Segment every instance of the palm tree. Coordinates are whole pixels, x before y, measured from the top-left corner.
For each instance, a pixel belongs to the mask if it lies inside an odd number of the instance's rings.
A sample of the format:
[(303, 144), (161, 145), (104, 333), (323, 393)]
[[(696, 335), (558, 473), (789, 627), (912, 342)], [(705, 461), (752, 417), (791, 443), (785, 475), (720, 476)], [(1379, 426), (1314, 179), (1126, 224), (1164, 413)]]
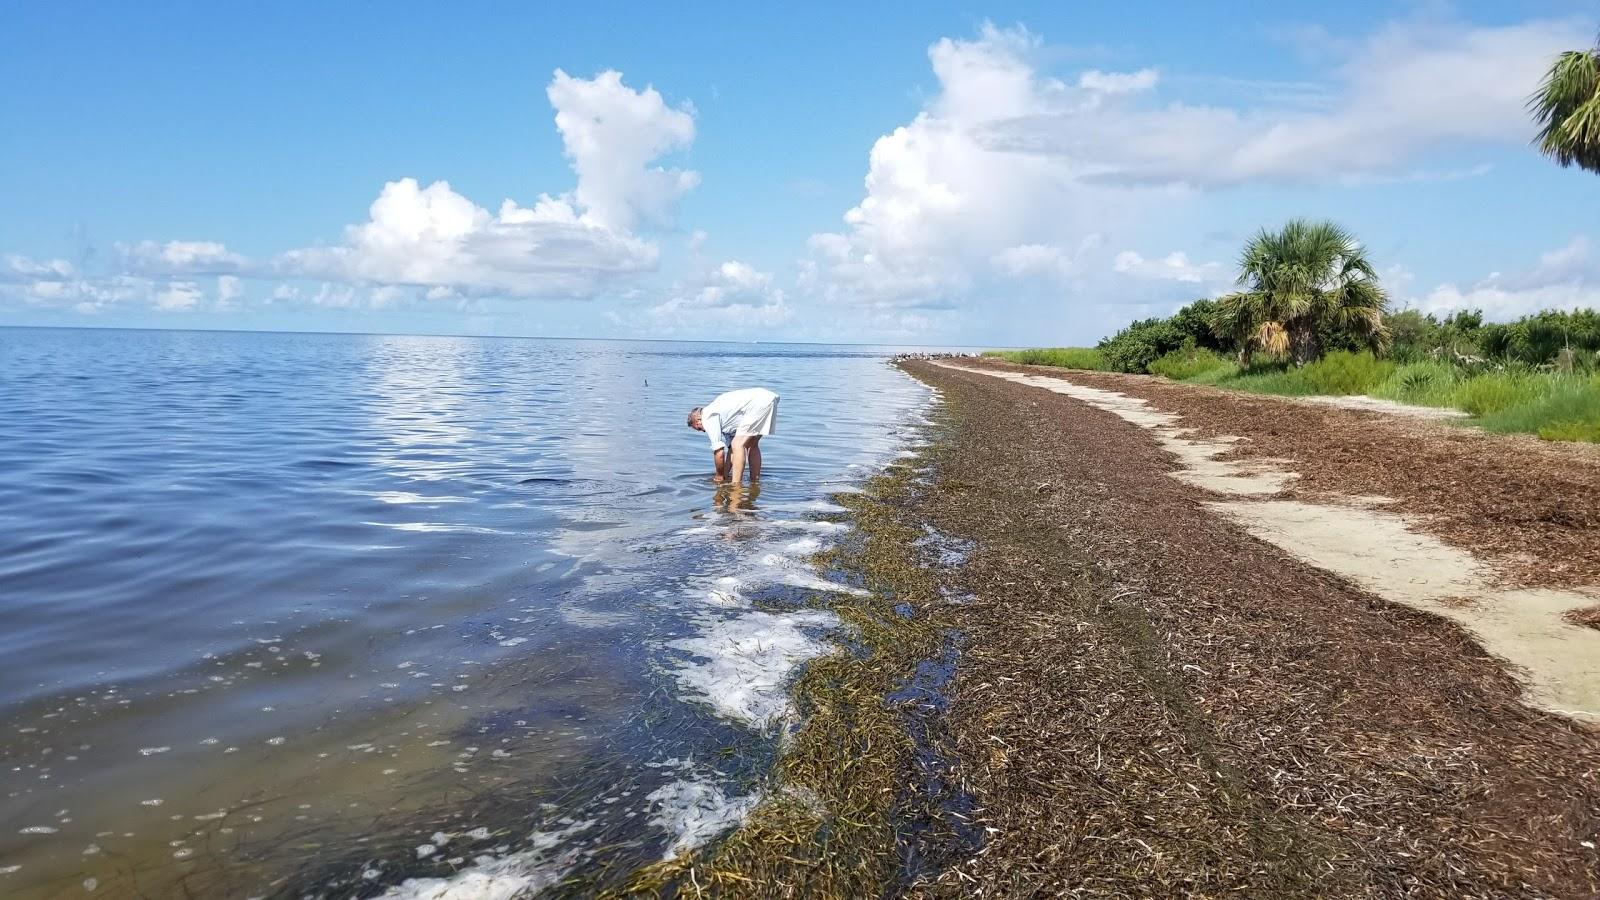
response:
[(1568, 51), (1557, 57), (1540, 88), (1529, 101), (1529, 107), (1541, 129), (1536, 140), (1541, 151), (1564, 167), (1576, 164), (1581, 168), (1600, 173), (1600, 45), (1591, 51)]
[(1332, 328), (1359, 335), (1377, 351), (1387, 346), (1388, 336), (1383, 320), (1387, 299), (1363, 247), (1348, 232), (1333, 223), (1295, 219), (1276, 231), (1263, 229), (1244, 249), (1237, 283), (1244, 289), (1218, 299), (1213, 326), (1220, 333), (1227, 333), (1240, 345), (1240, 366), (1249, 365), (1253, 352), (1260, 350), (1278, 356), (1289, 354), (1296, 365), (1303, 365), (1321, 356), (1321, 333)]

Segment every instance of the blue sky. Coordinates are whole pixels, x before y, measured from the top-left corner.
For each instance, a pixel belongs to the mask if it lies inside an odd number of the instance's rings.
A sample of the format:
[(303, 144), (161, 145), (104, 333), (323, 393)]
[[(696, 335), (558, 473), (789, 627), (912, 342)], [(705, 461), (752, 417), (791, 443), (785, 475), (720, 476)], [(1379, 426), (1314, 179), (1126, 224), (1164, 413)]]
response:
[(1369, 244), (1397, 304), (1439, 311), (1475, 305), (1500, 318), (1543, 307), (1600, 304), (1600, 177), (1539, 158), (1521, 104), (1554, 51), (1593, 45), (1600, 20), (1591, 2), (1546, 2), (1325, 4), (1259, 3), (699, 5), (690, 13), (644, 4), (572, 9), (519, 4), (0, 4), (0, 324), (378, 331), (527, 335), (1020, 344), (1089, 342), (1126, 321), (1227, 289), (1239, 245), (1255, 230), (1293, 216), (1334, 217)]

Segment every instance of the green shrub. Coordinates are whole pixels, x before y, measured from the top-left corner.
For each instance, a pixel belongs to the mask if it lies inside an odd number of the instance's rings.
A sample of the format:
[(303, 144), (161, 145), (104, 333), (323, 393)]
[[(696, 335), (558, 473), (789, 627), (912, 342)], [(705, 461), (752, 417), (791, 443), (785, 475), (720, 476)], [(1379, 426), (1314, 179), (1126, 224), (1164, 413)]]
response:
[(1551, 386), (1552, 376), (1523, 371), (1502, 371), (1470, 378), (1462, 382), (1457, 389), (1454, 405), (1474, 416), (1484, 417), (1517, 407), (1531, 405), (1541, 401)]
[(1148, 319), (1135, 322), (1112, 336), (1101, 341), (1096, 347), (1103, 355), (1108, 368), (1115, 371), (1138, 373), (1148, 372), (1148, 365), (1161, 357), (1188, 344), (1188, 334), (1170, 319)]
[(1539, 437), (1545, 440), (1560, 441), (1574, 441), (1600, 443), (1600, 422), (1589, 422), (1585, 423), (1563, 423), (1540, 427), (1537, 433)]
[(1369, 351), (1354, 352), (1341, 350), (1330, 352), (1320, 359), (1301, 368), (1301, 372), (1306, 381), (1314, 387), (1317, 393), (1339, 395), (1362, 394), (1374, 389), (1386, 381), (1395, 372), (1396, 366), (1392, 361), (1378, 359)]
[(1216, 374), (1223, 375), (1232, 374), (1236, 364), (1229, 358), (1214, 351), (1195, 348), (1186, 348), (1170, 352), (1148, 364), (1147, 368), (1150, 373), (1175, 380), (1186, 381)]
[(1432, 360), (1400, 364), (1385, 381), (1369, 392), (1373, 396), (1408, 404), (1439, 407), (1453, 407), (1460, 382), (1465, 376), (1461, 369), (1450, 363)]
[(983, 355), (999, 358), (1018, 364), (1047, 366), (1085, 370), (1106, 370), (1107, 366), (1100, 351), (1092, 348), (1037, 348), (1013, 351), (989, 351)]
[[(1600, 441), (1600, 377), (1524, 373), (1513, 376), (1515, 388), (1507, 388), (1503, 383), (1495, 397), (1504, 404), (1498, 409), (1483, 414), (1478, 424), (1490, 431), (1533, 433), (1550, 440)], [(1471, 381), (1486, 381), (1499, 376), (1484, 376)]]

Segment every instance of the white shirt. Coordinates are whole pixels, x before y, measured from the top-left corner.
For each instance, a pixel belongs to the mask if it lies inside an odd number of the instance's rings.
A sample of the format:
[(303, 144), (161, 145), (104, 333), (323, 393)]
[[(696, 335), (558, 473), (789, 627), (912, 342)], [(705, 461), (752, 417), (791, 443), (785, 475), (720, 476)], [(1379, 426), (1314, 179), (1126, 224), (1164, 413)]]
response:
[(714, 450), (726, 450), (729, 437), (736, 435), (739, 427), (748, 420), (756, 418), (778, 399), (776, 394), (763, 388), (748, 388), (723, 393), (701, 409), (702, 426)]

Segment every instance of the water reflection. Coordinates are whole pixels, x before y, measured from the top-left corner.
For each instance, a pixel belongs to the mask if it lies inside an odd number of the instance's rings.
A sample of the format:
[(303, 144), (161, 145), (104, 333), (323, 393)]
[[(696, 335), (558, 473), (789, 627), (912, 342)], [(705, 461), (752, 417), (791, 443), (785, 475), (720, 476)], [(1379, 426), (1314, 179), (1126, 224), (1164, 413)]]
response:
[[(356, 336), (0, 331), (0, 582), (5, 585), (0, 662), (0, 821), (0, 895), (51, 898), (95, 884), (96, 896), (401, 895), (440, 883), (534, 887), (565, 871), (610, 873), (709, 838), (749, 807), (789, 707), (782, 687), (796, 665), (824, 649), (832, 618), (796, 592), (837, 591), (804, 564), (845, 526), (824, 519), (827, 492), (847, 487), (906, 440), (906, 414), (927, 396), (918, 386), (861, 352), (730, 354), (717, 347)], [(773, 437), (761, 485), (711, 487), (703, 438), (682, 428), (683, 408), (757, 377), (785, 394), (786, 434)], [(852, 385), (852, 404), (834, 403), (838, 383)]]

